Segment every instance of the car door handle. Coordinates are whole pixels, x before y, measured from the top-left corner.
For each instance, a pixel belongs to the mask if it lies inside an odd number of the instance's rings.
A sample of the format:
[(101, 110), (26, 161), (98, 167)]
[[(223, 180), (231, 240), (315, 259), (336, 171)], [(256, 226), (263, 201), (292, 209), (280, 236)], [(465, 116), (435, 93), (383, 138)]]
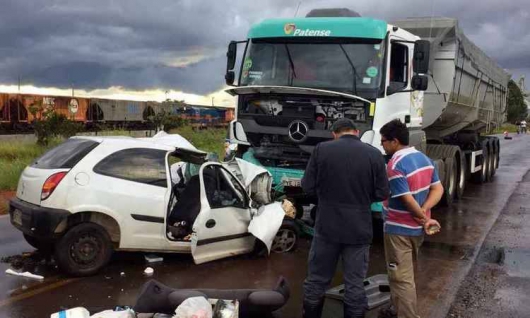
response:
[(208, 228), (212, 228), (216, 225), (216, 221), (212, 219), (208, 220), (206, 223), (206, 227)]

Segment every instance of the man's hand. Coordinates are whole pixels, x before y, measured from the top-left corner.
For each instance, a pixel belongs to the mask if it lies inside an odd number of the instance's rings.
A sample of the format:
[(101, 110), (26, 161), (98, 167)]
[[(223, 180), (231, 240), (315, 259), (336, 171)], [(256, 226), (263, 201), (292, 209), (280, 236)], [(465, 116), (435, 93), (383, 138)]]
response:
[(439, 222), (434, 219), (430, 219), (424, 223), (423, 226), (426, 234), (429, 235), (433, 235), (439, 232), (440, 232), (441, 226)]

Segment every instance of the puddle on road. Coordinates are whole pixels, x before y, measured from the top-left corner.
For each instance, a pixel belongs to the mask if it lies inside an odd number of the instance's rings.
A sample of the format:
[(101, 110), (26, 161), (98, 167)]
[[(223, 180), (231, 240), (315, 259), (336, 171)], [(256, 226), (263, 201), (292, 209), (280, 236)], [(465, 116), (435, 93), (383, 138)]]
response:
[(519, 250), (505, 249), (503, 255), (503, 259), (502, 264), (505, 269), (507, 274), (512, 277), (530, 278), (530, 250)]
[(469, 258), (473, 252), (473, 248), (463, 245), (456, 245), (439, 242), (425, 241), (422, 245), (421, 250), (421, 254), (432, 257), (438, 258), (442, 258), (450, 260), (465, 259)]

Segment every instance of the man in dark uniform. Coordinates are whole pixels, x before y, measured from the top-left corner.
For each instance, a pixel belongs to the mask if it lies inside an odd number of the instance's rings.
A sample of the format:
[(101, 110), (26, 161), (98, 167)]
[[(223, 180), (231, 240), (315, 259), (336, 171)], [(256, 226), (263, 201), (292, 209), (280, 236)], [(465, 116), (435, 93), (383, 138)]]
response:
[(358, 131), (353, 121), (346, 119), (339, 119), (332, 127), (333, 135), (335, 140), (321, 143), (316, 146), (306, 169), (302, 184), (304, 191), (309, 194), (316, 194), (318, 201), (315, 226), (315, 234), (309, 256), (308, 274), (304, 284), (304, 318), (321, 317), (325, 293), (334, 275), (339, 258), (341, 257), (345, 284), (344, 309), (344, 318), (363, 317), (367, 307), (367, 301), (363, 284), (367, 272), (369, 255), (369, 247), (372, 241), (372, 226), (371, 203), (382, 201), (388, 197), (388, 182), (386, 174), (384, 157), (380, 151), (373, 147), (360, 141)]

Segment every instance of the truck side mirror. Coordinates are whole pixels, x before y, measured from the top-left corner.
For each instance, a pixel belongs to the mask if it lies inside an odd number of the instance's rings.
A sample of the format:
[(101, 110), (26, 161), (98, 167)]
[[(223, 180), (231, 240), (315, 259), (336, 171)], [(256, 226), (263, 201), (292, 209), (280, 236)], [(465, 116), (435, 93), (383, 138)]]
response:
[(414, 50), (413, 67), (414, 73), (419, 74), (427, 74), (429, 69), (430, 53), (430, 42), (427, 40), (419, 40), (415, 42)]
[(426, 91), (428, 87), (428, 76), (426, 75), (415, 75), (412, 77), (411, 86), (413, 90)]
[(227, 70), (225, 76), (225, 80), (227, 85), (232, 86), (235, 80), (235, 72), (232, 70), (234, 69), (237, 55), (237, 42), (233, 41), (231, 41), (228, 47), (228, 50), (226, 55), (227, 57)]
[(235, 75), (234, 71), (230, 70), (225, 74), (225, 80), (227, 85), (232, 86), (235, 80)]
[(233, 70), (234, 69), (237, 55), (237, 42), (235, 41), (231, 41), (228, 47), (227, 56), (227, 71)]

